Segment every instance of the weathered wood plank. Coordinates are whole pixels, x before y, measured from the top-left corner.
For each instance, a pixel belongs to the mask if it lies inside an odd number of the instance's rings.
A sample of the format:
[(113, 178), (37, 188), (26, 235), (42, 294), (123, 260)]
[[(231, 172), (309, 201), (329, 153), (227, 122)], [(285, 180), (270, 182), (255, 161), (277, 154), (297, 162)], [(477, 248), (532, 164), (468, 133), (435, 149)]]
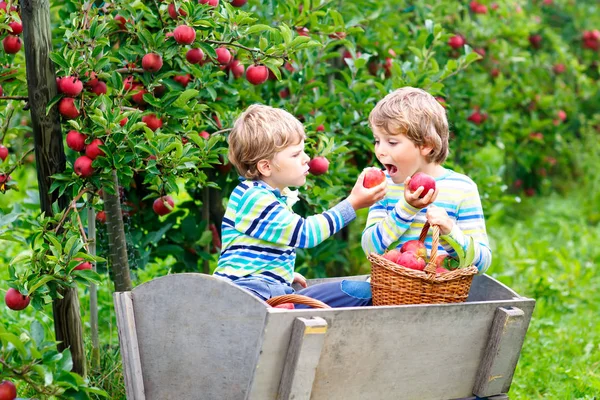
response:
[(300, 318), (296, 318), (293, 323), (291, 336), (281, 380), (279, 387), (278, 400), (310, 400), (311, 393), (316, 370), (327, 329), (327, 322), (321, 318), (317, 317), (312, 319)]
[(127, 399), (132, 400), (145, 400), (142, 370), (139, 351), (136, 326), (131, 292), (115, 292), (113, 295), (117, 320), (119, 339), (121, 344), (120, 349), (122, 357)]
[(515, 307), (498, 307), (495, 313), (493, 322), (490, 330), (486, 348), (477, 375), (473, 391), (476, 396), (483, 397), (508, 392), (518, 360), (530, 319), (526, 317), (524, 311)]

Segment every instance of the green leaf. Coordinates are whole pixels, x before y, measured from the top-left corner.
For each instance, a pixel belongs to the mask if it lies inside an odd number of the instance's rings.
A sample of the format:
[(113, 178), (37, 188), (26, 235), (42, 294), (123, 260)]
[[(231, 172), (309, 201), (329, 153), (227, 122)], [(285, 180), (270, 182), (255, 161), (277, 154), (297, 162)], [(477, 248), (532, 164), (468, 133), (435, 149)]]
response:
[(64, 372), (69, 372), (72, 370), (73, 366), (72, 358), (71, 354), (70, 349), (66, 349), (61, 353), (62, 357), (58, 365), (59, 370), (66, 371)]
[(293, 34), (291, 29), (285, 24), (281, 24), (279, 28), (281, 34), (285, 44), (288, 45), (291, 43)]
[(45, 333), (44, 329), (42, 325), (39, 321), (35, 320), (33, 320), (30, 326), (30, 331), (32, 338), (35, 342), (35, 343), (39, 345), (44, 342)]
[(199, 93), (199, 91), (195, 89), (188, 89), (181, 93), (177, 99), (173, 104), (174, 106), (179, 107), (181, 108), (186, 106), (188, 101), (192, 98), (196, 97)]
[(246, 33), (247, 35), (251, 35), (259, 32), (270, 31), (273, 29), (270, 26), (262, 24), (256, 24), (247, 29)]
[(27, 350), (26, 350), (24, 345), (19, 338), (15, 335), (9, 332), (2, 332), (4, 333), (0, 333), (0, 339), (4, 343), (8, 344), (8, 343), (12, 344), (19, 353), (23, 358), (27, 357)]

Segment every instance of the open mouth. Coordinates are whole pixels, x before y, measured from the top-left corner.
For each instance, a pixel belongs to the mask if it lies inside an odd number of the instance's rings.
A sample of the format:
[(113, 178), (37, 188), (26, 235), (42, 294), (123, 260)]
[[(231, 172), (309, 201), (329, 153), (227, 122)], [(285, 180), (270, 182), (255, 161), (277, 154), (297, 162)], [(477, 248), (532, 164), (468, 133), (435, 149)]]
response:
[(387, 171), (390, 176), (390, 177), (396, 174), (398, 170), (396, 166), (389, 164), (384, 164), (385, 167)]

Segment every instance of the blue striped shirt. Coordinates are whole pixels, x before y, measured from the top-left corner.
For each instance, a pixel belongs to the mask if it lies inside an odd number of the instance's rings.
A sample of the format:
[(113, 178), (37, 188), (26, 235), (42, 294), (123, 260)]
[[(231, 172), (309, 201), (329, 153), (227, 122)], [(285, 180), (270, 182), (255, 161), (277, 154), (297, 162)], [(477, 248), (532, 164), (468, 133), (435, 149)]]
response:
[[(433, 204), (438, 207), (444, 208), (455, 224), (449, 236), (455, 240), (466, 250), (469, 242), (468, 237), (473, 237), (475, 245), (475, 255), (474, 264), (482, 274), (490, 265), (492, 257), (489, 245), (481, 202), (476, 184), (467, 176), (448, 169), (444, 175), (436, 178), (436, 186), (439, 190), (436, 200)], [(362, 236), (362, 247), (366, 254), (373, 252), (381, 254), (393, 243), (400, 240), (400, 246), (404, 243), (411, 240), (418, 240), (426, 219), (427, 208), (419, 209), (413, 207), (404, 200), (404, 184), (394, 184), (387, 173), (387, 193), (385, 198), (371, 207), (369, 211), (367, 223)], [(438, 254), (448, 254), (453, 257), (458, 256), (441, 234)], [(425, 242), (429, 254), (431, 247), (431, 233)]]
[(289, 285), (293, 280), (294, 267), (296, 256), (295, 248), (310, 248), (319, 244), (332, 235), (340, 230), (356, 217), (355, 211), (347, 200), (320, 214), (304, 218), (294, 213), (277, 190), (260, 181), (245, 180), (237, 186), (230, 197), (222, 224), (222, 251), (214, 274), (232, 280), (244, 277), (257, 277), (270, 281)]

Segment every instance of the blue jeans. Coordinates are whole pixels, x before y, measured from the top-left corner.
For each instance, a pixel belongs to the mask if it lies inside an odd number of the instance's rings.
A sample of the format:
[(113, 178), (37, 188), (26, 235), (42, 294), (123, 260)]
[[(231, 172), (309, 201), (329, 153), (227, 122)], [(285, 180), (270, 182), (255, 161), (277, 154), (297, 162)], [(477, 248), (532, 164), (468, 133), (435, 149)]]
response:
[[(321, 301), (334, 308), (343, 307), (359, 307), (372, 305), (372, 298), (370, 282), (349, 280), (339, 281), (324, 283), (311, 286), (305, 289), (298, 291), (297, 294), (304, 295)], [(295, 308), (299, 309), (310, 308), (299, 303)]]
[(288, 294), (293, 294), (294, 290), (292, 287), (281, 283), (272, 282), (256, 277), (251, 277), (247, 278), (240, 278), (231, 282), (249, 291), (253, 294), (265, 301), (273, 297)]

